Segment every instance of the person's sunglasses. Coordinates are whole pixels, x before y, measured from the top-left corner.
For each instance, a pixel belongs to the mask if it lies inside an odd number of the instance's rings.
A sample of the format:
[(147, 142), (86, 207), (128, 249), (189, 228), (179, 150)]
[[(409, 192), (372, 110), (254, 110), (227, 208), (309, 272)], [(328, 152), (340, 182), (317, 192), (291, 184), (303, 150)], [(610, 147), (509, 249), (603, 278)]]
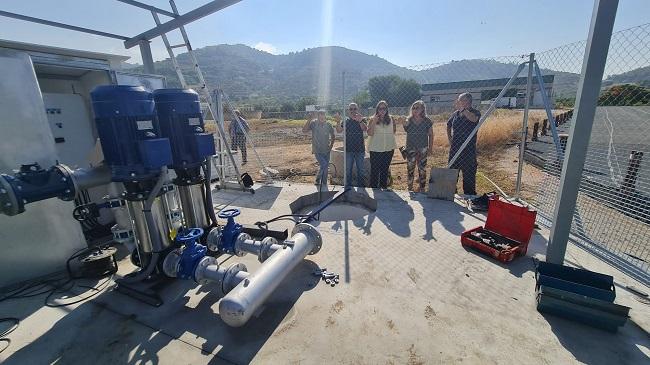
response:
[(420, 106), (415, 106), (411, 109), (416, 110), (420, 110), (423, 108)]
[(385, 107), (379, 107), (378, 110), (381, 111), (385, 111), (388, 109)]
[(356, 111), (359, 109), (355, 108), (349, 108), (349, 111)]

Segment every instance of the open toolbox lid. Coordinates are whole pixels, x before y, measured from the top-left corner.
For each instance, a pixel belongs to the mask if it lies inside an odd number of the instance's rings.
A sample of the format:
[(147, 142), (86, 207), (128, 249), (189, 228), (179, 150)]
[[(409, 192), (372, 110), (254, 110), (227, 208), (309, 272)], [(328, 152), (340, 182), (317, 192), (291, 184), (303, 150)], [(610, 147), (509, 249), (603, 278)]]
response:
[(498, 196), (489, 199), (488, 208), (487, 220), (485, 225), (485, 229), (496, 233), (521, 243), (527, 244), (531, 238), (534, 227), (537, 212), (526, 207), (507, 202)]

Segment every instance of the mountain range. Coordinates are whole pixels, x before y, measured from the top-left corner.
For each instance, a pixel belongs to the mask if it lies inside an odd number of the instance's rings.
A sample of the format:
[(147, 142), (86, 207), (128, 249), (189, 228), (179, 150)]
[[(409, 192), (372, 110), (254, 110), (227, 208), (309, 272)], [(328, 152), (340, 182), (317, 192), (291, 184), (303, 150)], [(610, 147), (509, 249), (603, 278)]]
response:
[[(515, 58), (491, 60), (481, 59), (460, 60), (442, 64), (412, 68), (401, 67), (377, 56), (337, 46), (312, 48), (280, 55), (275, 55), (240, 44), (203, 47), (194, 51), (208, 84), (212, 88), (221, 87), (232, 99), (261, 104), (294, 100), (306, 96), (319, 98), (320, 103), (341, 101), (341, 93), (344, 85), (347, 99), (367, 87), (367, 80), (374, 76), (394, 75), (424, 83), (431, 83), (511, 77), (521, 61)], [(554, 88), (556, 96), (571, 97), (575, 95), (580, 74), (541, 69), (543, 74), (555, 74)], [(169, 58), (155, 63), (156, 73), (166, 76), (169, 87), (180, 86)], [(610, 83), (616, 83), (619, 79), (627, 82), (641, 78), (649, 79), (650, 68), (633, 70), (624, 74), (609, 76)], [(184, 53), (176, 56), (185, 75), (193, 75), (190, 54)], [(189, 84), (197, 83), (195, 78), (187, 77)], [(525, 70), (519, 76), (525, 76)]]

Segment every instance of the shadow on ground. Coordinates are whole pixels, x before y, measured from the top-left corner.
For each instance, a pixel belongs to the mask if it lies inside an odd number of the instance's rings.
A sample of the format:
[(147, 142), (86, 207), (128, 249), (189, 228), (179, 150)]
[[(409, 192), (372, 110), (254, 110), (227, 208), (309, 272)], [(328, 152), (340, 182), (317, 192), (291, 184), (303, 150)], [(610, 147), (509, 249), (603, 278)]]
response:
[(255, 188), (255, 193), (246, 192), (234, 190), (213, 190), (213, 201), (217, 211), (221, 210), (233, 204), (239, 207), (246, 208), (264, 210), (269, 210), (274, 204), (282, 190), (281, 186), (264, 185), (263, 186)]
[[(173, 341), (180, 340), (179, 346), (191, 346), (201, 350), (201, 354), (195, 356), (215, 355), (210, 363), (250, 363), (275, 331), (289, 325), (295, 318), (294, 305), (304, 292), (312, 289), (319, 284), (319, 279), (310, 274), (318, 267), (314, 262), (305, 260), (293, 271), (274, 292), (267, 302), (259, 317), (253, 317), (245, 326), (238, 328), (228, 327), (216, 313), (219, 297), (210, 285), (200, 287), (198, 295), (205, 293), (198, 303), (191, 302), (187, 290), (196, 291), (189, 282), (175, 282), (166, 289), (163, 295), (167, 300), (163, 306), (156, 308), (142, 304), (113, 291), (104, 293), (91, 302), (87, 302), (73, 309), (44, 334), (7, 358), (5, 364), (71, 363), (122, 364), (158, 363), (163, 361), (158, 354)], [(183, 357), (189, 353), (183, 350), (176, 359), (182, 363), (192, 363), (192, 359)], [(169, 362), (175, 359), (165, 358), (163, 362)]]
[[(586, 325), (547, 314), (542, 315), (548, 322), (552, 330), (564, 348), (571, 352), (577, 361), (587, 364), (600, 364), (604, 365), (615, 364), (650, 364), (650, 350), (649, 346), (650, 340), (650, 335), (630, 320), (625, 326), (619, 329), (619, 333), (612, 333), (602, 330), (593, 328)], [(645, 348), (645, 354), (640, 348)]]

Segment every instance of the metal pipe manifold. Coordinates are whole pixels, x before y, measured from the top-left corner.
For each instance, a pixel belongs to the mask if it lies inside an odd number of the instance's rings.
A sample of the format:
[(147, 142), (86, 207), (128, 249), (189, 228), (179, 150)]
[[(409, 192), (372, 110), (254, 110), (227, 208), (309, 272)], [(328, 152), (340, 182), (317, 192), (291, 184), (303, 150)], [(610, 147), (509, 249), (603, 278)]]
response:
[(230, 326), (237, 327), (244, 325), (295, 267), (308, 255), (312, 255), (318, 252), (322, 245), (322, 238), (317, 229), (309, 224), (302, 223), (295, 226), (292, 232), (292, 237), (284, 242), (261, 266), (257, 271), (242, 281), (220, 301), (219, 307), (220, 315), (224, 322)]

